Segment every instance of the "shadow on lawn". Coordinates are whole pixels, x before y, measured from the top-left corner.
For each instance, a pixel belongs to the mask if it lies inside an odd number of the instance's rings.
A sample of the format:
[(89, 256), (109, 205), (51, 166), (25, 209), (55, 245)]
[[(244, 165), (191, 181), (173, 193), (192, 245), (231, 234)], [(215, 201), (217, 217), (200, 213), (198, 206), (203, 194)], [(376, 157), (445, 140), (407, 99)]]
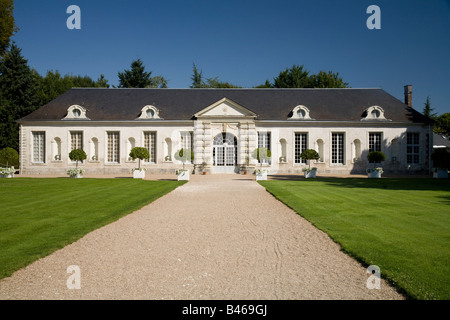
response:
[[(304, 181), (310, 183), (326, 183), (327, 185), (346, 188), (371, 188), (391, 190), (419, 190), (442, 191), (446, 191), (450, 192), (450, 179), (417, 178), (383, 178), (379, 179), (357, 178), (342, 178), (318, 177), (315, 179), (305, 179), (300, 176), (282, 176), (282, 175), (270, 180), (295, 181)], [(444, 198), (450, 199), (450, 194), (448, 197), (444, 196)]]

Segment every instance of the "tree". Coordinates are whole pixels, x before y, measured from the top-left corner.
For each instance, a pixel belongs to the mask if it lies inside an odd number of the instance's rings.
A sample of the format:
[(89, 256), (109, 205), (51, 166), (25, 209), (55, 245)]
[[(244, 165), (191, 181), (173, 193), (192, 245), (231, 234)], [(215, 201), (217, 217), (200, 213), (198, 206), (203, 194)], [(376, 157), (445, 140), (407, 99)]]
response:
[(310, 74), (308, 70), (305, 69), (303, 65), (295, 65), (279, 73), (279, 75), (274, 79), (274, 83), (272, 85), (267, 79), (265, 83), (258, 86), (255, 88), (347, 88), (348, 84), (339, 76), (339, 73), (321, 71), (317, 74)]
[(435, 118), (436, 122), (434, 129), (434, 133), (436, 133), (448, 137), (446, 138), (450, 138), (450, 113), (445, 113)]
[(86, 159), (87, 157), (86, 153), (81, 149), (74, 149), (69, 153), (69, 157), (72, 161), (76, 161), (76, 167), (78, 167), (78, 163), (80, 160), (80, 162)]
[(428, 96), (427, 95), (427, 99), (425, 103), (424, 104), (423, 114), (428, 117), (432, 119), (435, 119), (437, 115), (436, 113), (432, 113), (432, 111), (435, 109), (431, 107), (430, 97)]
[(106, 80), (104, 75), (102, 73), (99, 78), (97, 80), (95, 84), (95, 87), (102, 88), (108, 88), (111, 86), (108, 84), (108, 80)]
[(219, 81), (218, 77), (211, 78), (207, 78), (206, 82), (203, 81), (203, 77), (201, 69), (199, 72), (194, 62), (193, 67), (193, 74), (191, 77), (192, 83), (191, 88), (241, 88), (228, 82), (225, 82)]
[(372, 151), (367, 154), (367, 158), (370, 163), (381, 163), (383, 160), (384, 162), (386, 158), (385, 154), (380, 151)]
[(130, 152), (129, 156), (134, 160), (139, 158), (138, 167), (140, 171), (140, 161), (145, 159), (149, 159), (150, 157), (149, 151), (146, 148), (142, 147), (134, 147)]
[(0, 166), (2, 165), (6, 165), (6, 167), (13, 166), (17, 167), (19, 164), (19, 156), (18, 152), (14, 149), (8, 147), (3, 149), (0, 152)]
[(288, 68), (284, 71), (280, 72), (280, 74), (274, 79), (274, 83), (273, 88), (308, 88), (310, 83), (309, 78), (309, 71), (305, 70), (303, 64), (302, 66), (294, 65), (291, 69)]
[(192, 162), (194, 159), (194, 153), (192, 150), (183, 148), (179, 150), (174, 154), (175, 159), (182, 162), (183, 164), (183, 170), (185, 170), (185, 162), (190, 161)]
[(268, 81), (270, 80), (266, 80), (264, 84), (259, 85), (253, 88), (273, 88), (273, 85)]
[(269, 149), (261, 147), (262, 148), (256, 148), (252, 154), (253, 158), (257, 159), (260, 164), (261, 168), (263, 163), (266, 160), (270, 160), (271, 156), (271, 152)]
[(344, 82), (342, 78), (340, 76), (339, 78), (339, 73), (334, 73), (331, 71), (326, 72), (321, 70), (318, 74), (314, 74), (310, 76), (310, 84), (309, 82), (310, 87), (315, 88), (346, 88), (348, 87), (348, 83)]
[(109, 88), (108, 79), (107, 81), (102, 73), (96, 82), (88, 76), (76, 76), (71, 74), (67, 74), (63, 76), (57, 70), (55, 71), (49, 70), (44, 77), (39, 75), (35, 70), (33, 70), (38, 80), (38, 87), (37, 94), (40, 106), (44, 105), (74, 87), (80, 88), (101, 87)]
[(124, 70), (124, 72), (118, 72), (119, 82), (119, 88), (167, 88), (167, 80), (161, 76), (151, 77), (152, 72), (146, 72), (143, 63), (139, 58), (131, 63), (131, 70)]
[(13, 35), (18, 29), (15, 24), (15, 20), (13, 15), (14, 5), (14, 0), (0, 0), (0, 57), (3, 57), (7, 50), (10, 44), (10, 39)]
[(318, 153), (315, 150), (311, 149), (307, 149), (303, 150), (300, 156), (302, 159), (310, 161), (309, 162), (309, 168), (311, 168), (310, 160), (318, 160), (320, 157)]
[(193, 75), (191, 76), (192, 84), (190, 87), (191, 88), (201, 88), (205, 87), (205, 84), (202, 77), (202, 71), (199, 71), (194, 62), (193, 67)]
[(0, 117), (1, 121), (0, 130), (0, 148), (9, 147), (18, 150), (18, 125), (16, 121), (32, 112), (37, 108), (39, 101), (37, 94), (38, 80), (36, 73), (31, 70), (26, 59), (21, 54), (21, 50), (13, 43), (10, 49), (5, 55), (3, 59), (0, 63)]
[(450, 151), (446, 148), (439, 148), (435, 150), (434, 150), (431, 155), (431, 159), (433, 160), (433, 166), (436, 168), (450, 168)]

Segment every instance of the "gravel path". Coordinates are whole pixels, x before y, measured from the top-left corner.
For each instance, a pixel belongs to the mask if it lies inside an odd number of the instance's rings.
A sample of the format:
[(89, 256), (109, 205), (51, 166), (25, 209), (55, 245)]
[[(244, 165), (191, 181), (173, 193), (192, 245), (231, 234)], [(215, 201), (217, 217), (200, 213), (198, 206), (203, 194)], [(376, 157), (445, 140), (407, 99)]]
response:
[[(365, 285), (369, 276), (364, 267), (340, 251), (339, 246), (301, 217), (268, 194), (265, 189), (255, 182), (253, 176), (231, 175), (217, 175), (197, 176), (193, 175), (190, 182), (143, 208), (115, 222), (88, 234), (78, 241), (16, 272), (9, 278), (0, 281), (0, 299), (224, 299), (404, 299), (383, 280), (380, 289), (369, 290)], [(67, 281), (70, 276), (66, 269), (72, 265), (79, 266), (81, 289), (68, 289)]]

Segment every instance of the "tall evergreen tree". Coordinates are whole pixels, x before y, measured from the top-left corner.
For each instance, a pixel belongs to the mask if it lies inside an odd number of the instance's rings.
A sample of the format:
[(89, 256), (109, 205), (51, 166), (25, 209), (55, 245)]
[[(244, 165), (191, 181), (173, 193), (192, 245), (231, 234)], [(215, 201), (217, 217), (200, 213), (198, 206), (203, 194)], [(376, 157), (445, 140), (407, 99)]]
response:
[(95, 87), (102, 88), (108, 88), (111, 86), (108, 84), (108, 80), (106, 80), (104, 75), (102, 73), (99, 78), (97, 80), (95, 84)]
[(18, 125), (15, 121), (34, 111), (38, 104), (38, 99), (36, 94), (37, 86), (37, 79), (36, 75), (30, 68), (27, 61), (21, 54), (21, 49), (14, 44), (12, 44), (11, 48), (6, 54), (0, 64), (0, 93), (1, 113), (2, 123), (0, 129), (0, 135), (2, 138), (0, 148), (10, 147), (14, 149), (18, 150)]
[(10, 38), (18, 29), (15, 24), (15, 20), (13, 15), (14, 5), (14, 0), (0, 0), (0, 57), (4, 56), (10, 44)]
[(205, 87), (205, 82), (204, 84), (203, 78), (202, 71), (199, 71), (194, 62), (193, 67), (193, 74), (191, 78), (192, 82), (191, 88), (201, 88)]
[(423, 114), (428, 117), (434, 119), (436, 118), (437, 114), (432, 112), (435, 110), (431, 106), (430, 98), (431, 97), (427, 96), (427, 99), (425, 103), (424, 104)]
[(151, 77), (152, 71), (146, 72), (145, 67), (139, 58), (131, 63), (131, 70), (124, 70), (124, 72), (118, 72), (119, 82), (119, 88), (167, 88), (167, 80), (161, 76)]

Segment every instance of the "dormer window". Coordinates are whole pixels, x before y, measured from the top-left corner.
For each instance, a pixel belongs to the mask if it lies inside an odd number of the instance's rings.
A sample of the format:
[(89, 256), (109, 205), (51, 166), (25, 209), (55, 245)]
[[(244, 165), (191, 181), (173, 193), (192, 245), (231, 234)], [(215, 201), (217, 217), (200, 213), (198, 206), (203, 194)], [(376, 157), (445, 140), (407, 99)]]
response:
[(159, 114), (159, 108), (158, 110), (155, 106), (149, 105), (147, 105), (141, 109), (141, 113), (138, 119), (160, 119)]
[(61, 120), (90, 120), (86, 115), (87, 111), (84, 107), (77, 105), (71, 105), (67, 110), (67, 115)]
[(306, 106), (300, 105), (298, 106), (296, 106), (292, 111), (292, 116), (289, 118), (287, 119), (292, 120), (313, 120), (310, 116), (310, 112), (308, 108)]
[(384, 111), (381, 107), (377, 106), (372, 106), (365, 110), (365, 111), (363, 114), (363, 118), (360, 120), (364, 121), (387, 120), (384, 115)]
[(74, 108), (76, 109), (73, 109), (72, 114), (73, 112), (73, 117), (75, 118), (79, 118), (81, 116), (81, 112), (78, 108)]
[(306, 111), (303, 109), (299, 109), (297, 112), (297, 114), (298, 118), (303, 119), (304, 119), (306, 115)]
[(372, 118), (380, 118), (380, 116), (381, 114), (379, 110), (373, 110), (371, 113)]

